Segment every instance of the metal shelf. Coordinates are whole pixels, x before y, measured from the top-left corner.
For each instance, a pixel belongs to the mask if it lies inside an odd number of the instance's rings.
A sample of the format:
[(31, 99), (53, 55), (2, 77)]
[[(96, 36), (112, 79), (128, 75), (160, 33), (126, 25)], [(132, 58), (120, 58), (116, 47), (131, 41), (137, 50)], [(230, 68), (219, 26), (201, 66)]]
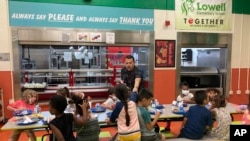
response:
[[(95, 93), (102, 92), (107, 92), (109, 87), (111, 86), (111, 83), (106, 83), (110, 81), (113, 76), (113, 70), (109, 69), (69, 69), (59, 70), (45, 69), (41, 69), (39, 70), (22, 70), (23, 74), (28, 75), (28, 79), (35, 79), (33, 80), (40, 79), (45, 82), (48, 84), (47, 85), (44, 91), (39, 91), (38, 94), (53, 94), (60, 88), (67, 87), (72, 92), (91, 92)], [(75, 86), (69, 86), (70, 84), (71, 78), (69, 77), (70, 73), (68, 72), (73, 72), (73, 85)], [(78, 81), (82, 78), (84, 78), (84, 80), (80, 81)], [(66, 83), (66, 84), (62, 83), (61, 80)], [(106, 79), (101, 79), (101, 78), (105, 78)], [(97, 78), (95, 79), (91, 79), (93, 78)]]
[(181, 75), (218, 75), (220, 74), (217, 68), (213, 67), (181, 67)]
[(75, 75), (74, 77), (76, 78), (83, 77), (112, 77), (114, 75)]
[(54, 73), (65, 72), (63, 73), (68, 72), (108, 72), (112, 73), (114, 71), (110, 69), (59, 69), (61, 70), (55, 69), (37, 69), (35, 70), (23, 70), (20, 72), (26, 73), (24, 72), (37, 73)]
[[(88, 89), (84, 88), (80, 89), (79, 87), (79, 89), (75, 89), (71, 90), (73, 88), (69, 87), (70, 92), (85, 92), (83, 93), (92, 92), (107, 92), (108, 90), (108, 88), (93, 89)], [(49, 89), (47, 90), (43, 91), (45, 92), (37, 92), (37, 94), (55, 94), (57, 90), (55, 89)]]

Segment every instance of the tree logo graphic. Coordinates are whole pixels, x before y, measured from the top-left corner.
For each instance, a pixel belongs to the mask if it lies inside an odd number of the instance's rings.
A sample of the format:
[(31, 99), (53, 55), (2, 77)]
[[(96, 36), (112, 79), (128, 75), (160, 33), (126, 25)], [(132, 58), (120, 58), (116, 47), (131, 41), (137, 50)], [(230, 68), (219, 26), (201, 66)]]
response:
[(185, 14), (187, 16), (189, 12), (193, 12), (194, 10), (194, 6), (193, 5), (195, 0), (182, 0), (181, 9), (183, 14)]

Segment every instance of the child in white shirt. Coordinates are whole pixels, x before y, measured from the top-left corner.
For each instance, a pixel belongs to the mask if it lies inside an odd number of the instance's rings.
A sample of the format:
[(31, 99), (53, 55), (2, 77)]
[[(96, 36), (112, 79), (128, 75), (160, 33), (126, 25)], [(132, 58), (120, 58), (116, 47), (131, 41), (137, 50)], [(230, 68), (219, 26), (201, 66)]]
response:
[[(177, 98), (177, 101), (180, 102), (187, 104), (194, 104), (195, 102), (193, 97), (195, 96), (191, 93), (190, 94), (189, 88), (189, 84), (185, 81), (183, 81), (182, 83), (181, 81), (180, 88), (181, 91)], [(166, 126), (165, 129), (161, 130), (161, 132), (169, 132), (170, 130), (171, 123), (168, 119), (166, 122)]]
[(65, 88), (61, 88), (57, 90), (56, 94), (59, 95), (64, 96), (66, 98), (68, 106), (67, 104), (67, 106), (65, 110), (65, 112), (70, 113), (74, 113), (75, 109), (75, 107), (74, 103), (71, 98), (69, 90), (67, 87), (63, 87)]
[(112, 86), (111, 86), (108, 91), (109, 96), (107, 100), (103, 103), (102, 102), (101, 106), (107, 109), (112, 109), (110, 110), (114, 109), (115, 106), (117, 101), (117, 97), (115, 95), (115, 88)]
[(182, 82), (180, 86), (181, 92), (177, 98), (178, 103), (179, 102), (182, 102), (188, 104), (193, 104), (195, 103), (193, 97), (194, 97), (192, 93), (190, 93), (189, 88), (189, 84), (185, 81), (183, 82)]

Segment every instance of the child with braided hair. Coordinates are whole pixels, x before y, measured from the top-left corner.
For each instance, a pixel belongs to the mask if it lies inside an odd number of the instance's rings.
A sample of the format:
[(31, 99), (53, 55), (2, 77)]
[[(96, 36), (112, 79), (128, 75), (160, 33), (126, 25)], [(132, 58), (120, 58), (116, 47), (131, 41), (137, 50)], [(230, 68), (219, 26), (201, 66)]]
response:
[(115, 89), (115, 92), (116, 96), (120, 101), (116, 103), (115, 109), (114, 110), (111, 115), (110, 119), (107, 121), (108, 123), (117, 121), (118, 131), (118, 140), (121, 141), (140, 141), (141, 139), (141, 135), (138, 117), (136, 104), (137, 98), (137, 93), (133, 92), (130, 94), (129, 95), (129, 91), (126, 85), (122, 84), (118, 84)]

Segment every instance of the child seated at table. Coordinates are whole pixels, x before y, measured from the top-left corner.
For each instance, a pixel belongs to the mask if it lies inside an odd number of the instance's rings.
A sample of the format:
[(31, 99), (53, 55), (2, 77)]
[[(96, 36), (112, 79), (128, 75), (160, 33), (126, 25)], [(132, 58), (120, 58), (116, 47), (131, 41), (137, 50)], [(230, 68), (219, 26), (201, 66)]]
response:
[(189, 89), (189, 85), (186, 81), (182, 81), (184, 82), (181, 82), (180, 86), (180, 90), (181, 90), (179, 95), (178, 96), (176, 100), (179, 102), (182, 102), (188, 104), (194, 104), (195, 102), (193, 97), (195, 96), (191, 93), (190, 93)]
[[(74, 128), (77, 134), (76, 135), (76, 141), (80, 141), (84, 140), (91, 141), (99, 141), (100, 126), (99, 125), (97, 118), (93, 118), (89, 115), (91, 114), (89, 111), (88, 115), (89, 114), (87, 123), (84, 125), (82, 125), (74, 124)], [(73, 95), (72, 98), (74, 101), (76, 108), (76, 113), (80, 119), (83, 115), (82, 110), (79, 104), (82, 104), (85, 99), (83, 99), (77, 95)], [(88, 105), (88, 109), (90, 108)]]
[(110, 110), (114, 109), (115, 105), (116, 105), (117, 99), (115, 95), (115, 88), (112, 86), (111, 86), (108, 91), (109, 97), (108, 98), (105, 102), (101, 104), (101, 106), (107, 109), (112, 109)]
[(155, 114), (153, 121), (151, 121), (151, 117), (149, 112), (147, 109), (148, 106), (150, 105), (153, 98), (153, 93), (148, 90), (143, 88), (139, 93), (138, 96), (138, 101), (137, 108), (139, 121), (140, 125), (141, 133), (141, 141), (161, 141), (159, 140), (165, 141), (165, 136), (161, 134), (155, 132), (154, 130), (155, 126), (157, 123), (158, 119), (160, 116), (160, 112), (156, 111)]
[[(65, 112), (74, 113), (75, 109), (75, 106), (73, 100), (71, 99), (71, 95), (68, 88), (66, 87), (62, 88), (61, 88), (57, 90), (56, 94), (59, 95), (64, 96), (66, 98), (68, 106), (67, 104), (67, 106), (65, 110)], [(82, 93), (74, 93), (80, 96), (81, 95), (83, 95), (84, 98), (84, 94)]]
[[(38, 99), (37, 92), (33, 90), (29, 89), (26, 89), (22, 94), (22, 98), (19, 100), (15, 101), (15, 102), (8, 105), (7, 108), (7, 109), (16, 113), (18, 113), (23, 110), (31, 110), (33, 111), (37, 103)], [(9, 141), (18, 141), (18, 140), (20, 136), (21, 132), (25, 131), (29, 137), (31, 141), (36, 141), (36, 137), (33, 131), (34, 130), (28, 129), (30, 130), (13, 130), (9, 139)]]
[(211, 102), (213, 109), (211, 110), (213, 114), (215, 117), (217, 123), (215, 127), (211, 129), (210, 136), (216, 138), (218, 140), (229, 140), (230, 133), (229, 135), (230, 127), (230, 125), (232, 121), (231, 119), (231, 115), (230, 114), (226, 108), (226, 104), (225, 97), (224, 95), (220, 95), (218, 94), (212, 97)]
[(206, 91), (207, 94), (209, 99), (209, 103), (207, 104), (207, 108), (211, 110), (214, 108), (212, 104), (213, 97), (217, 95), (221, 95), (221, 93), (218, 89), (214, 88), (208, 88)]
[(204, 90), (199, 90), (201, 91), (196, 91), (195, 96), (194, 94), (194, 99), (196, 103), (194, 106), (190, 106), (189, 110), (187, 112), (184, 116), (184, 118), (182, 124), (180, 133), (178, 137), (182, 138), (197, 139), (201, 139), (207, 131), (211, 129), (212, 125), (212, 114), (205, 106), (208, 102), (208, 96)]
[(116, 122), (117, 120), (118, 135), (117, 133), (118, 140), (123, 141), (127, 140), (140, 141), (141, 139), (141, 135), (139, 122), (138, 117), (136, 104), (137, 98), (137, 93), (133, 92), (130, 95), (129, 90), (126, 85), (122, 84), (118, 84), (115, 88), (115, 92), (116, 96), (120, 101), (116, 103), (116, 106), (112, 113), (109, 120), (108, 118), (107, 120), (107, 124), (110, 124), (110, 122)]
[(66, 98), (60, 95), (55, 95), (50, 98), (49, 105), (49, 112), (53, 115), (55, 115), (55, 118), (51, 121), (49, 122), (49, 126), (51, 129), (56, 139), (56, 141), (75, 141), (76, 139), (73, 133), (73, 122), (79, 125), (86, 125), (88, 120), (88, 113), (87, 108), (88, 110), (88, 105), (87, 101), (83, 101), (83, 103), (78, 105), (81, 107), (83, 115), (81, 118), (79, 118), (75, 115), (71, 113), (64, 113), (64, 111), (67, 106), (67, 102)]
[[(213, 88), (208, 88), (206, 91), (207, 94), (209, 99), (209, 103), (205, 106), (211, 111), (213, 111), (214, 105), (213, 103), (212, 105), (213, 98), (218, 95), (221, 96), (219, 95), (223, 95), (219, 89)], [(227, 98), (224, 98), (225, 102), (226, 105), (228, 102), (226, 99)], [(237, 109), (237, 112), (242, 113), (244, 112), (242, 110), (242, 112)], [(230, 113), (231, 119), (233, 122), (233, 117)], [(214, 116), (213, 114), (213, 120), (216, 120)]]
[[(180, 83), (180, 93), (177, 98), (176, 101), (180, 103), (189, 104), (194, 104), (195, 102), (193, 98), (194, 97), (192, 93), (190, 93), (189, 88), (189, 84), (185, 81), (184, 81)], [(170, 130), (171, 122), (172, 121), (168, 120), (166, 121), (166, 125), (164, 129), (160, 131), (164, 133), (165, 132), (169, 132)]]

